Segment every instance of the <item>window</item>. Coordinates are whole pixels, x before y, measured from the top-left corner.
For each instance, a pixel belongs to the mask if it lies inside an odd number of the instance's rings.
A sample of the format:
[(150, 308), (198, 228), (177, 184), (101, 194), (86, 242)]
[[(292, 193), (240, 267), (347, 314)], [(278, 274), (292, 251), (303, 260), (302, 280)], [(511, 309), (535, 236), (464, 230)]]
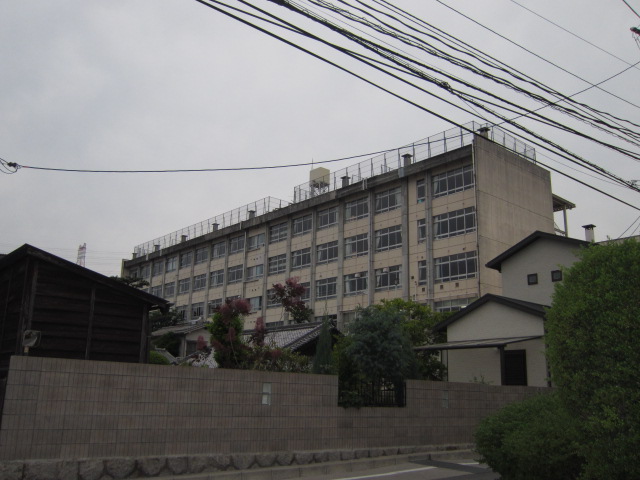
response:
[(536, 273), (532, 273), (534, 274), (528, 274), (527, 277), (527, 281), (528, 285), (534, 285), (538, 284), (538, 274)]
[(267, 290), (267, 308), (282, 306), (281, 305), (280, 299), (275, 296), (274, 293), (274, 289), (271, 289)]
[(206, 274), (201, 274), (203, 275), (198, 275), (193, 277), (193, 291), (195, 291), (202, 290), (206, 288)]
[(221, 269), (220, 270), (212, 271), (210, 274), (210, 287), (215, 287), (223, 285), (224, 281), (224, 271), (225, 270)]
[(272, 226), (269, 229), (269, 243), (275, 243), (281, 241), (286, 240), (287, 236), (287, 222)]
[(385, 251), (401, 247), (402, 245), (402, 238), (401, 225), (394, 226), (375, 231), (375, 248), (377, 252)]
[(291, 252), (291, 269), (297, 269), (309, 266), (311, 263), (311, 255), (310, 248), (307, 248)]
[(367, 290), (368, 278), (368, 272), (360, 272), (358, 273), (350, 274), (344, 276), (344, 295), (352, 295), (356, 294), (361, 293)]
[(376, 284), (376, 290), (387, 290), (397, 288), (401, 285), (401, 280), (400, 276), (401, 272), (401, 266), (397, 265), (383, 268), (375, 270)]
[(474, 186), (473, 166), (470, 165), (456, 169), (437, 175), (433, 176), (433, 197), (435, 198), (451, 194), (471, 188)]
[(368, 254), (368, 233), (353, 236), (345, 239), (345, 258), (356, 256)]
[(257, 249), (261, 247), (265, 244), (265, 233), (261, 233), (256, 235), (248, 237), (248, 244), (247, 246), (248, 250), (253, 250)]
[(424, 179), (419, 179), (416, 183), (416, 191), (417, 203), (421, 203), (425, 201), (426, 196), (425, 181)]
[(168, 272), (175, 271), (177, 268), (177, 258), (178, 257), (174, 256), (173, 257), (167, 258), (165, 271)]
[(247, 267), (246, 277), (246, 281), (249, 281), (257, 279), (263, 276), (264, 268), (264, 264), (259, 264), (261, 265), (258, 265)]
[(262, 308), (262, 296), (256, 296), (258, 297), (253, 297), (248, 299), (251, 307), (251, 312), (257, 312), (261, 310)]
[(234, 283), (242, 281), (243, 275), (244, 266), (242, 264), (235, 266), (229, 267), (227, 271), (227, 279), (228, 283)]
[(321, 279), (316, 281), (316, 299), (325, 299), (336, 296), (337, 281), (337, 277), (331, 277), (333, 278)]
[(180, 255), (180, 268), (184, 268), (189, 266), (192, 264), (193, 252), (190, 252), (192, 251), (181, 254)]
[(395, 209), (400, 207), (401, 201), (401, 192), (400, 187), (398, 187), (382, 192), (376, 193), (375, 198), (375, 213), (381, 213)]
[(334, 261), (338, 258), (338, 242), (336, 241), (326, 243), (317, 245), (316, 250), (316, 263), (320, 264), (323, 263), (328, 263)]
[(301, 286), (305, 288), (305, 290), (303, 294), (301, 295), (300, 299), (304, 301), (310, 299), (310, 282), (303, 282), (305, 283), (300, 283)]
[(318, 211), (317, 218), (318, 225), (317, 228), (319, 229), (326, 228), (337, 223), (337, 207), (333, 207)]
[(353, 201), (345, 203), (345, 222), (358, 219), (367, 217), (369, 212), (369, 205), (367, 196)]
[(192, 319), (196, 319), (204, 316), (204, 304), (203, 302), (199, 302), (197, 303), (193, 303), (191, 309), (191, 317)]
[(226, 242), (221, 242), (213, 245), (212, 250), (212, 258), (220, 258), (225, 256), (226, 254)]
[(185, 278), (187, 279), (183, 279), (179, 280), (178, 285), (178, 294), (184, 294), (189, 292), (191, 279), (189, 278)]
[(434, 307), (434, 311), (444, 313), (458, 311), (473, 302), (476, 298), (464, 298), (462, 299), (456, 299), (446, 300), (435, 302)]
[(195, 254), (195, 264), (199, 264), (204, 263), (208, 260), (208, 248), (205, 247), (196, 249)]
[(214, 299), (209, 301), (208, 304), (208, 314), (211, 315), (215, 313), (220, 306), (221, 308), (222, 302), (222, 298), (217, 298), (219, 299)]
[(244, 250), (244, 247), (245, 239), (244, 235), (242, 235), (231, 238), (229, 244), (229, 254), (231, 254), (239, 252)]
[(163, 261), (153, 262), (152, 272), (152, 276), (154, 276), (161, 275), (163, 272)]
[(162, 295), (162, 285), (157, 286), (151, 287), (151, 289), (150, 293), (155, 296), (161, 297)]
[(292, 231), (293, 236), (302, 235), (307, 233), (311, 231), (312, 227), (312, 215), (309, 214), (302, 217), (297, 218), (293, 220), (293, 233)]
[(438, 282), (450, 281), (467, 278), (475, 277), (477, 272), (477, 255), (476, 251), (472, 251), (438, 258), (435, 259), (435, 281)]
[(170, 298), (174, 296), (175, 294), (175, 282), (170, 282), (165, 284), (164, 285), (164, 295), (163, 293), (164, 298)]
[(271, 275), (281, 273), (286, 271), (286, 254), (282, 254), (274, 257), (269, 257), (268, 262), (268, 274)]
[(151, 270), (150, 264), (146, 264), (141, 267), (141, 277), (144, 278), (148, 278), (150, 274), (150, 270)]
[(187, 319), (187, 307), (188, 306), (185, 305), (181, 306), (177, 306), (176, 309), (177, 316), (179, 320), (184, 321)]
[(560, 270), (555, 270), (551, 271), (551, 278), (552, 282), (555, 282), (562, 281), (562, 271)]
[(468, 233), (476, 230), (476, 222), (475, 207), (470, 207), (434, 216), (434, 235), (436, 239), (447, 238)]
[(422, 242), (426, 240), (426, 221), (425, 219), (421, 219), (417, 221), (418, 242)]
[(427, 260), (423, 260), (418, 262), (418, 281), (419, 285), (423, 285), (427, 283)]

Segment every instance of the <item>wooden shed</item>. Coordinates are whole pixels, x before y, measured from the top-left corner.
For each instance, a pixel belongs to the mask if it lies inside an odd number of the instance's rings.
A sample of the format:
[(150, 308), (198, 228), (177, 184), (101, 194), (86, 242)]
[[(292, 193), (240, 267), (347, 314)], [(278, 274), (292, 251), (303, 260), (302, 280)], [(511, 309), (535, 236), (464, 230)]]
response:
[(33, 356), (146, 363), (148, 357), (149, 311), (154, 309), (167, 310), (170, 304), (165, 300), (85, 268), (27, 244), (0, 259), (0, 379), (6, 375), (11, 355), (26, 354)]

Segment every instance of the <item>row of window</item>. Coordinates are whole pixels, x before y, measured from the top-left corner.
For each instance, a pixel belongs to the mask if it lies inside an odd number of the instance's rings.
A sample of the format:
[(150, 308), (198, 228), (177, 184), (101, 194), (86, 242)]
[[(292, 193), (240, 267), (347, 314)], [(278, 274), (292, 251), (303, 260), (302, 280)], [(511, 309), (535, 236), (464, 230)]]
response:
[[(439, 239), (464, 234), (475, 230), (476, 226), (475, 207), (469, 207), (439, 215), (434, 217), (434, 236)], [(401, 247), (402, 243), (401, 225), (397, 225), (375, 231), (375, 252), (381, 252)], [(344, 239), (344, 257), (349, 258), (369, 254), (369, 238), (367, 232)], [(338, 258), (338, 241), (333, 241), (317, 245), (316, 250), (316, 264), (330, 263)], [(311, 248), (305, 248), (291, 252), (291, 270), (303, 268), (311, 265)], [(284, 273), (287, 267), (286, 254), (282, 254), (268, 259), (268, 275)], [(264, 265), (258, 265), (247, 268), (246, 280), (253, 280), (262, 277), (264, 273)], [(242, 265), (229, 268), (229, 282), (242, 281)], [(417, 221), (418, 231), (418, 240), (423, 241), (426, 237), (426, 228), (425, 219)], [(202, 263), (206, 257), (206, 248), (195, 250), (196, 263)], [(166, 272), (172, 272), (175, 268), (177, 257), (171, 257), (166, 260)], [(162, 273), (162, 262), (154, 262), (153, 267), (153, 275)], [(193, 251), (180, 255), (181, 266), (184, 259), (191, 259)], [(240, 248), (240, 243), (231, 240), (230, 245)], [(218, 277), (223, 278), (225, 272), (220, 271)], [(145, 268), (141, 272), (145, 278)], [(263, 240), (265, 234), (260, 234)]]
[[(453, 194), (474, 187), (475, 183), (472, 164), (463, 167), (455, 169), (436, 175), (432, 176), (432, 196), (435, 198)], [(416, 187), (417, 199), (418, 203), (424, 202), (426, 197), (426, 191), (424, 178), (417, 181)]]
[[(473, 302), (476, 298), (462, 298), (435, 302), (434, 306), (434, 310), (438, 312), (453, 312), (457, 311)], [(192, 304), (190, 308), (185, 305), (176, 307), (176, 311), (184, 320), (202, 318), (205, 314), (205, 306), (204, 302), (197, 302)], [(362, 272), (359, 277), (354, 277), (348, 281), (347, 278), (353, 276), (345, 276), (345, 291), (349, 288), (348, 286), (352, 281), (359, 282), (357, 287), (351, 291), (358, 292), (366, 290), (366, 285), (367, 277), (366, 272)], [(334, 279), (327, 279), (327, 281), (316, 287), (316, 297), (319, 295), (327, 295), (323, 298), (330, 298), (335, 284)], [(252, 312), (257, 312), (261, 310), (263, 305), (263, 296), (248, 298)], [(217, 298), (209, 301), (207, 305), (207, 315), (210, 316), (221, 306), (223, 302), (222, 298)], [(280, 306), (279, 301), (273, 296), (272, 291), (269, 291), (267, 297), (267, 307), (276, 307)], [(309, 285), (307, 282), (305, 295), (301, 300), (308, 300), (309, 296)]]
[[(434, 282), (445, 282), (476, 277), (478, 270), (477, 252), (473, 251), (441, 257), (434, 259)], [(375, 290), (395, 288), (401, 285), (401, 265), (375, 269)], [(345, 295), (349, 295), (367, 290), (368, 276), (367, 272), (344, 275)], [(207, 285), (207, 275), (203, 274), (192, 277), (178, 280), (177, 285), (177, 294), (184, 294), (205, 289)], [(328, 279), (321, 279), (316, 281), (316, 299), (325, 299), (336, 295), (336, 276)], [(150, 292), (154, 295), (167, 298), (175, 296), (176, 282), (169, 282), (161, 286), (151, 287)], [(269, 272), (282, 272), (286, 267), (286, 257), (282, 255), (269, 258)], [(243, 266), (239, 265), (227, 269), (227, 284), (242, 281)], [(209, 284), (211, 288), (223, 285), (225, 280), (225, 270), (217, 270), (209, 273)], [(418, 263), (418, 284), (424, 284), (428, 283), (427, 261), (423, 260)], [(263, 265), (247, 267), (247, 280), (258, 278), (263, 275)], [(529, 276), (529, 281), (533, 282), (533, 274)]]

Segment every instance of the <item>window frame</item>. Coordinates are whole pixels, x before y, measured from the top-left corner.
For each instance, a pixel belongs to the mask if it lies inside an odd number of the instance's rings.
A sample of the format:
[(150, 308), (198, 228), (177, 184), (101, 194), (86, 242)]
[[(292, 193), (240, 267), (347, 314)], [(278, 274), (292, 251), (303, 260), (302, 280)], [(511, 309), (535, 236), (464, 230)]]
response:
[[(317, 231), (337, 224), (338, 220), (337, 221), (338, 213), (338, 208), (336, 206), (321, 210), (317, 212), (317, 224), (318, 222)], [(326, 218), (326, 221), (322, 220)]]
[[(477, 277), (478, 271), (478, 260), (477, 251), (469, 251), (437, 258), (434, 259), (434, 283), (441, 283)], [(442, 274), (445, 268), (449, 270), (447, 275)], [(473, 270), (468, 267), (473, 265)], [(453, 273), (455, 269), (458, 273)], [(464, 266), (463, 269), (459, 267)], [(460, 273), (463, 270), (465, 271)]]
[(260, 234), (253, 235), (248, 237), (247, 244), (247, 250), (256, 250), (260, 248), (265, 245), (265, 233), (258, 233)]
[(208, 261), (209, 253), (209, 249), (206, 247), (196, 248), (195, 252), (194, 265), (196, 265), (204, 263)]
[(195, 275), (193, 278), (193, 285), (192, 287), (194, 292), (197, 291), (206, 289), (207, 285), (207, 273), (199, 275)]
[(181, 269), (186, 268), (191, 266), (193, 262), (193, 251), (189, 251), (187, 252), (181, 253), (179, 256), (179, 268)]
[(191, 284), (191, 278), (184, 278), (178, 280), (178, 295), (187, 294), (190, 292)]
[(551, 273), (551, 281), (554, 282), (558, 282), (563, 280), (563, 271), (558, 269), (556, 270), (552, 270)]
[(178, 261), (177, 259), (177, 255), (173, 255), (175, 256), (168, 257), (165, 262), (165, 272), (167, 273), (172, 272), (177, 270)]
[(540, 282), (539, 281), (538, 273), (529, 273), (531, 274), (527, 274), (527, 284), (530, 285), (536, 285)]
[(286, 272), (287, 266), (287, 257), (286, 253), (284, 254), (277, 255), (268, 258), (268, 275), (275, 275)]
[(278, 243), (278, 242), (286, 240), (288, 236), (288, 222), (283, 222), (269, 227), (269, 244)]
[(312, 214), (309, 214), (293, 219), (292, 224), (292, 236), (300, 236), (308, 233), (312, 231), (313, 225), (313, 218)]
[(364, 233), (349, 237), (344, 239), (344, 258), (350, 258), (368, 255), (369, 251), (369, 237), (368, 233)]
[(237, 253), (243, 252), (245, 247), (245, 235), (239, 235), (229, 238), (229, 255)]
[(384, 191), (375, 193), (374, 200), (374, 212), (377, 214), (383, 213), (394, 210), (401, 207), (402, 204), (401, 187), (397, 186)]
[[(442, 239), (449, 238), (473, 232), (477, 229), (476, 213), (475, 206), (471, 206), (437, 215), (433, 216), (433, 225), (434, 239)], [(440, 234), (444, 229), (446, 232)]]
[[(338, 248), (338, 242), (337, 240), (328, 242), (322, 244), (316, 245), (316, 264), (327, 264), (338, 260), (339, 253)], [(336, 254), (334, 256), (330, 256), (331, 252)], [(325, 259), (320, 257), (324, 256), (328, 257)]]
[(396, 265), (392, 266), (384, 267), (375, 270), (375, 290), (378, 291), (392, 290), (397, 289), (402, 286), (402, 270), (401, 265)]
[(351, 274), (344, 275), (343, 281), (344, 289), (344, 296), (349, 296), (360, 295), (367, 292), (368, 288), (368, 272), (364, 271)]
[(299, 269), (309, 267), (311, 264), (311, 248), (307, 247), (299, 250), (291, 251), (291, 270)]
[[(315, 291), (316, 295), (315, 296), (316, 300), (322, 300), (336, 297), (337, 293), (337, 277), (331, 277), (329, 278), (316, 280)], [(324, 291), (323, 294), (319, 292)]]
[(225, 273), (225, 269), (220, 269), (213, 271), (209, 272), (209, 288), (212, 288), (224, 285)]
[(344, 222), (355, 221), (369, 216), (369, 197), (361, 197), (361, 198), (344, 203)]
[(161, 295), (165, 298), (169, 297), (170, 298), (175, 296), (176, 288), (176, 283), (177, 282), (173, 281), (172, 282), (168, 282), (163, 285), (163, 295)]
[(256, 265), (248, 266), (246, 269), (245, 281), (251, 281), (256, 280), (264, 276), (264, 264), (260, 264)]
[(226, 273), (227, 277), (227, 284), (237, 283), (243, 281), (244, 268), (244, 264), (238, 264), (240, 265), (229, 266)]
[(212, 259), (223, 258), (227, 255), (226, 241), (222, 241), (224, 242), (218, 242), (212, 245)]
[[(375, 252), (383, 252), (402, 247), (402, 225), (394, 225), (394, 226), (384, 228), (374, 231)], [(393, 241), (396, 243), (391, 243)]]
[(433, 198), (437, 198), (453, 194), (475, 187), (475, 179), (473, 169), (473, 165), (469, 164), (458, 168), (449, 170), (440, 174), (434, 175), (432, 178), (433, 193), (432, 194)]

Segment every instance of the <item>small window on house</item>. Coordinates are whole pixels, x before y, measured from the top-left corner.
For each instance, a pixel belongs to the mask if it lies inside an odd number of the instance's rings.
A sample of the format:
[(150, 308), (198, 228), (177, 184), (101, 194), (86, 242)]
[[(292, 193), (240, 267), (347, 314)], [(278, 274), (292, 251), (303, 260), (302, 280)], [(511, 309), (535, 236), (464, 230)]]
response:
[(528, 285), (534, 285), (538, 284), (538, 274), (536, 273), (532, 273), (534, 274), (529, 274), (527, 275), (527, 279)]
[(555, 282), (562, 281), (562, 271), (560, 270), (555, 270), (551, 271), (551, 278), (552, 282)]
[(271, 396), (272, 392), (271, 383), (263, 383), (262, 392), (262, 405), (271, 405)]

